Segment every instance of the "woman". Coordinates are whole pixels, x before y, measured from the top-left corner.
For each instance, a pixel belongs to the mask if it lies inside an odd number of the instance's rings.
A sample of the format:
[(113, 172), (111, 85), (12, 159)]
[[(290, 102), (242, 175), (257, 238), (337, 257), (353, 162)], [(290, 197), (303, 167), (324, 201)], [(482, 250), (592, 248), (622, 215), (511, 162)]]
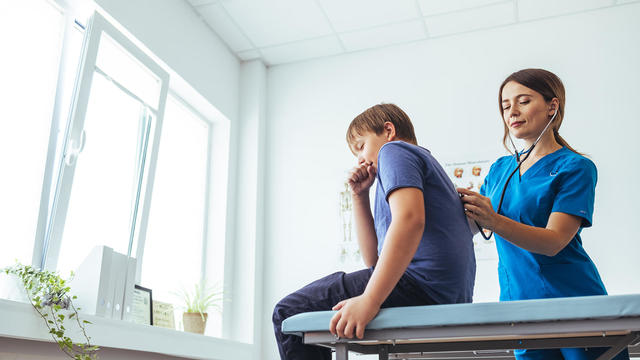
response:
[[(565, 111), (565, 91), (561, 80), (553, 73), (540, 69), (525, 69), (512, 74), (504, 80), (499, 91), (498, 100), (504, 124), (503, 143), (508, 150), (507, 141), (515, 148), (511, 136), (526, 142), (526, 150), (500, 158), (492, 165), (479, 194), (463, 188), (458, 188), (468, 217), (476, 225), (494, 232), (499, 258), (500, 301), (608, 294), (594, 264), (583, 248), (580, 233), (583, 227), (591, 227), (597, 172), (595, 165), (571, 147), (559, 134)], [(517, 359), (595, 359), (607, 348), (568, 348), (541, 350), (515, 350)], [(629, 358), (626, 350), (616, 356), (616, 360)]]

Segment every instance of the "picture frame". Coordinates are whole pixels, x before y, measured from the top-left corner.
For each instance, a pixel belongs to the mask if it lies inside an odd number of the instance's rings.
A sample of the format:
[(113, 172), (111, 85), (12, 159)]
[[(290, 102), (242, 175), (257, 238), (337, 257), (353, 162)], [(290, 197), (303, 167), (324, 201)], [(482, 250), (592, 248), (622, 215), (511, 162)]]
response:
[(132, 314), (131, 316), (132, 322), (142, 324), (149, 325), (153, 325), (153, 305), (152, 290), (141, 286), (136, 284), (134, 288), (132, 300)]

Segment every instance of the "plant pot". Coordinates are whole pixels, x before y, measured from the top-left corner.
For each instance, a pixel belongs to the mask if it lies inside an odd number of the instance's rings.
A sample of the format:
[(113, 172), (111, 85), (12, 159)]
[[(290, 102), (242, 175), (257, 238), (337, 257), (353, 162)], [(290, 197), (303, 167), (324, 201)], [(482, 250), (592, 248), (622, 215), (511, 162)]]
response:
[[(201, 313), (192, 313), (184, 312), (183, 317), (184, 331), (193, 333), (204, 334), (205, 329), (206, 327), (206, 323), (208, 315), (207, 313), (199, 314)], [(204, 321), (202, 320), (204, 316)]]

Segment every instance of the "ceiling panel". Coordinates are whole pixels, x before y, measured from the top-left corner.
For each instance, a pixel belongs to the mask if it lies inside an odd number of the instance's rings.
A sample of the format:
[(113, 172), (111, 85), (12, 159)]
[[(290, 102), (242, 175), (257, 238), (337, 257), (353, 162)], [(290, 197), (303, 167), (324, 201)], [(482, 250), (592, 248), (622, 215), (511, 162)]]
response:
[(496, 3), (513, 2), (513, 0), (437, 0), (419, 0), (419, 6), (424, 16), (446, 13), (455, 11), (466, 10)]
[(336, 32), (343, 32), (356, 30), (394, 23), (406, 20), (419, 18), (421, 15), (417, 6), (415, 0), (396, 0), (392, 1), (386, 0), (319, 0), (319, 3), (324, 10), (327, 16)]
[(215, 4), (220, 2), (220, 0), (188, 0), (189, 3), (194, 6), (199, 6), (204, 5)]
[(427, 26), (427, 30), (430, 36), (440, 36), (499, 26), (509, 24), (515, 22), (515, 13), (513, 3), (507, 2), (480, 8), (458, 12), (444, 14), (425, 18)]
[(229, 16), (224, 8), (219, 4), (214, 5), (207, 5), (198, 7), (198, 10), (208, 24), (223, 40), (235, 52), (242, 51), (255, 48)]
[(565, 0), (561, 1), (555, 0), (518, 0), (518, 16), (519, 20), (528, 20), (560, 15), (564, 14), (607, 6), (613, 5), (613, 0)]
[(340, 34), (340, 37), (347, 51), (353, 51), (365, 49), (382, 47), (394, 44), (404, 43), (418, 40), (426, 38), (426, 34), (424, 24), (422, 20), (413, 20), (413, 21), (378, 27), (370, 29)]
[(507, 25), (523, 21), (533, 21), (614, 6), (626, 6), (630, 3), (639, 4), (640, 0), (186, 0), (240, 59), (244, 61), (260, 59), (269, 65), (279, 64), (355, 51), (380, 47)]
[(251, 41), (258, 47), (264, 47), (332, 34), (333, 32), (325, 16), (315, 1), (311, 0), (232, 0), (222, 4)]
[(246, 61), (253, 60), (261, 58), (261, 53), (257, 50), (249, 50), (245, 51), (242, 51), (237, 53), (238, 56), (241, 60)]
[(265, 62), (269, 65), (278, 64), (309, 59), (326, 56), (335, 55), (344, 52), (339, 40), (336, 36), (328, 36), (289, 44), (265, 48), (261, 49)]

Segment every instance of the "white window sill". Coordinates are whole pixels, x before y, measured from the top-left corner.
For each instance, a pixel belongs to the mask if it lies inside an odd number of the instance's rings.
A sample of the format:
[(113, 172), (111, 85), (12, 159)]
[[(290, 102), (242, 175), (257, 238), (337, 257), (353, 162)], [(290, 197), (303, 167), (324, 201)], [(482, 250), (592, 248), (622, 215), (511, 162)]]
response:
[[(93, 322), (87, 325), (87, 332), (91, 339), (92, 345), (121, 349), (157, 353), (174, 356), (199, 359), (252, 359), (254, 348), (252, 344), (244, 343), (157, 327), (137, 324), (119, 320), (107, 319), (95, 316), (81, 314), (81, 319)], [(0, 299), (0, 337), (16, 338), (20, 339), (44, 341), (53, 341), (43, 321), (35, 311), (30, 304)], [(66, 335), (70, 336), (73, 341), (83, 341), (78, 326), (72, 326), (70, 321)]]

